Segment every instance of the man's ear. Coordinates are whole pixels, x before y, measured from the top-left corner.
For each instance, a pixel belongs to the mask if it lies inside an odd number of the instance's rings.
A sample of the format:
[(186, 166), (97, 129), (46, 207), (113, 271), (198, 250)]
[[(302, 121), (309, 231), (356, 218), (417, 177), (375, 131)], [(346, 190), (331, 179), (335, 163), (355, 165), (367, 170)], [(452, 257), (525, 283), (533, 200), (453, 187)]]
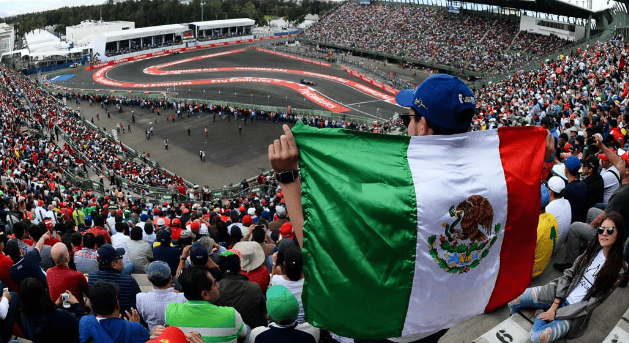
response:
[(207, 301), (210, 301), (211, 297), (211, 291), (209, 290), (203, 290), (201, 294), (202, 298)]

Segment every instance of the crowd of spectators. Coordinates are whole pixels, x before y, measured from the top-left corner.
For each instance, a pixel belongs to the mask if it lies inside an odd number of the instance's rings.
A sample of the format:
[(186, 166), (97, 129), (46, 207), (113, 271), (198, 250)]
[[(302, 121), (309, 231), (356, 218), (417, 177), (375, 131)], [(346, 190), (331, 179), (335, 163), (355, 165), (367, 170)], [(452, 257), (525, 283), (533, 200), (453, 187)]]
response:
[[(152, 111), (209, 112), (235, 119), (252, 118), (254, 114), (242, 108), (81, 94), (48, 94), (33, 82), (8, 69), (1, 68), (0, 79), (0, 280), (7, 289), (0, 302), (0, 338), (6, 342), (13, 334), (36, 342), (47, 342), (49, 337), (61, 337), (70, 342), (88, 341), (143, 342), (169, 335), (194, 343), (204, 340), (231, 342), (248, 337), (254, 342), (280, 342), (279, 337), (294, 336), (299, 342), (317, 342), (324, 333), (305, 322), (301, 296), (304, 281), (301, 252), (285, 209), (283, 195), (271, 177), (260, 176), (258, 182), (271, 186), (272, 192), (219, 199), (204, 198), (186, 203), (148, 203), (123, 196), (110, 197), (75, 188), (63, 178), (63, 171), (89, 164), (99, 170), (130, 181), (161, 187), (178, 187), (183, 181), (175, 176), (155, 172), (150, 166), (124, 158), (123, 148), (80, 119), (80, 112), (61, 105), (60, 99), (101, 105), (105, 111), (112, 105), (148, 108)], [(550, 258), (566, 245), (568, 261), (554, 267), (564, 269), (581, 245), (583, 225), (592, 223), (591, 208), (613, 209), (627, 218), (625, 186), (629, 180), (612, 163), (627, 147), (629, 75), (626, 70), (626, 56), (629, 46), (620, 36), (542, 63), (534, 70), (516, 73), (500, 83), (486, 86), (476, 92), (477, 108), (472, 130), (484, 130), (503, 126), (544, 125), (557, 139), (557, 154), (545, 167), (538, 239), (556, 228), (556, 241), (540, 239), (536, 250), (535, 277), (545, 271)], [(400, 125), (398, 121), (366, 125), (344, 120), (334, 121), (312, 116), (260, 112), (260, 121), (304, 121), (307, 125), (387, 132)], [(48, 128), (50, 136), (60, 133), (68, 136), (72, 145), (62, 145), (46, 136), (39, 136), (29, 129)], [(542, 54), (534, 42), (551, 42), (522, 34), (533, 54)], [(142, 292), (135, 276), (128, 274), (146, 274), (151, 290)], [(216, 316), (199, 316), (200, 311), (211, 311)], [(379, 13), (381, 19), (398, 17)], [(629, 163), (629, 154), (621, 158)]]
[[(125, 158), (122, 146), (112, 141), (101, 132), (83, 121), (79, 110), (73, 110), (65, 106), (52, 95), (46, 93), (40, 89), (31, 81), (18, 78), (14, 78), (20, 90), (25, 95), (25, 115), (28, 121), (34, 123), (28, 127), (40, 127), (48, 130), (51, 136), (58, 139), (60, 134), (65, 135), (69, 140), (70, 145), (64, 143), (62, 157), (67, 166), (91, 166), (95, 171), (108, 176), (110, 180), (120, 179), (156, 187), (176, 187), (183, 184), (183, 180), (176, 175), (171, 175), (157, 170), (149, 165)], [(3, 71), (7, 73), (12, 73), (8, 70)]]
[(405, 6), (386, 4), (363, 5), (353, 2), (347, 2), (305, 31), (305, 37), (320, 42), (389, 54), (490, 74), (499, 74), (512, 69), (541, 56), (545, 56), (560, 48), (567, 46), (570, 43), (555, 36), (545, 36), (518, 31), (518, 23), (504, 20), (491, 20), (485, 17), (447, 13), (447, 8), (439, 9), (415, 6)]

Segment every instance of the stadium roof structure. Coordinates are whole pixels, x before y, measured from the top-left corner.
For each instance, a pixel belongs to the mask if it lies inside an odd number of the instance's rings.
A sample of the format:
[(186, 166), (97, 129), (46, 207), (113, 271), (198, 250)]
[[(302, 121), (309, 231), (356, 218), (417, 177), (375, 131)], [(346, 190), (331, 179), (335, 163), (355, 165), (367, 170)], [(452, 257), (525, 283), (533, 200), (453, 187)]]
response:
[[(552, 14), (562, 16), (587, 19), (591, 15), (593, 19), (596, 19), (603, 16), (603, 13), (608, 10), (606, 9), (595, 11), (558, 0), (476, 0), (472, 1), (459, 1), (469, 3), (482, 4), (507, 8), (513, 8), (536, 12)], [(619, 2), (629, 3), (629, 0), (622, 0)]]
[(216, 20), (199, 22), (195, 22), (189, 23), (196, 26), (201, 30), (217, 29), (221, 28), (241, 26), (250, 26), (255, 25), (255, 20), (250, 19), (246, 18), (239, 18), (235, 19)]
[(106, 42), (110, 42), (129, 39), (134, 39), (142, 37), (151, 36), (155, 36), (169, 34), (179, 34), (189, 29), (183, 25), (177, 24), (171, 24), (167, 25), (137, 28), (128, 30), (115, 31), (102, 33), (98, 36), (105, 38)]

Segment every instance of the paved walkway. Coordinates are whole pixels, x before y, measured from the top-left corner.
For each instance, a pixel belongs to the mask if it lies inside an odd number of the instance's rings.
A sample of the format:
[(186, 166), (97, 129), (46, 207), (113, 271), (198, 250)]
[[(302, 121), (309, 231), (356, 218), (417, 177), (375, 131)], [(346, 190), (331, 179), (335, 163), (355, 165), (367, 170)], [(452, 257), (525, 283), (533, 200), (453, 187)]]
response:
[[(220, 188), (253, 177), (259, 173), (269, 170), (270, 166), (265, 151), (272, 140), (264, 144), (258, 143), (254, 150), (252, 137), (259, 132), (265, 132), (265, 136), (279, 137), (283, 131), (280, 124), (274, 123), (259, 122), (245, 126), (242, 120), (222, 120), (218, 118), (216, 123), (210, 123), (213, 119), (211, 114), (204, 113), (201, 118), (185, 118), (174, 123), (165, 121), (165, 112), (159, 117), (147, 110), (143, 110), (138, 107), (123, 106), (123, 113), (113, 112), (110, 105), (111, 118), (107, 118), (106, 111), (97, 104), (91, 106), (86, 102), (82, 102), (80, 108), (86, 120), (94, 120), (95, 125), (105, 128), (110, 135), (117, 123), (123, 123), (126, 133), (119, 135), (119, 139), (125, 144), (142, 153), (150, 153), (150, 157), (164, 168), (194, 183), (201, 185), (208, 185), (213, 189)], [(226, 164), (214, 159), (215, 148), (233, 153), (244, 150), (257, 151), (252, 154), (243, 154), (243, 158), (239, 159), (231, 164)], [(148, 141), (144, 133), (152, 124), (154, 128), (154, 136)], [(206, 162), (200, 162), (198, 150), (206, 150)], [(203, 133), (204, 127), (201, 125), (206, 125), (210, 131), (210, 137), (206, 138)], [(131, 121), (131, 109), (135, 110), (136, 124)], [(243, 136), (238, 136), (238, 126), (243, 126)], [(168, 149), (163, 148), (165, 138), (169, 139)], [(75, 102), (69, 101), (70, 107), (76, 109)], [(188, 126), (192, 132), (191, 137), (187, 137)], [(126, 130), (131, 124), (131, 134)], [(97, 120), (97, 113), (100, 113), (100, 120)]]

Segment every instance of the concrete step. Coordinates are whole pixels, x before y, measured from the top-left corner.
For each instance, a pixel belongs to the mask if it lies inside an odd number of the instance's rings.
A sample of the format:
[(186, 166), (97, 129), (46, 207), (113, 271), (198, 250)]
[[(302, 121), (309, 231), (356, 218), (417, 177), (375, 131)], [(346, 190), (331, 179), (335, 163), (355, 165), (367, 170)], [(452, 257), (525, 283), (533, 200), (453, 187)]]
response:
[(147, 274), (134, 274), (132, 273), (131, 275), (136, 281), (140, 287), (145, 286), (153, 287), (152, 286), (152, 285), (148, 279), (147, 278)]
[(529, 333), (532, 327), (531, 318), (533, 314), (528, 311), (520, 313), (517, 313), (511, 316), (493, 328), (488, 331), (480, 337), (473, 341), (473, 343), (500, 343), (504, 342), (517, 343), (523, 343), (530, 342), (529, 338)]
[(629, 308), (623, 316), (602, 343), (629, 343)]

